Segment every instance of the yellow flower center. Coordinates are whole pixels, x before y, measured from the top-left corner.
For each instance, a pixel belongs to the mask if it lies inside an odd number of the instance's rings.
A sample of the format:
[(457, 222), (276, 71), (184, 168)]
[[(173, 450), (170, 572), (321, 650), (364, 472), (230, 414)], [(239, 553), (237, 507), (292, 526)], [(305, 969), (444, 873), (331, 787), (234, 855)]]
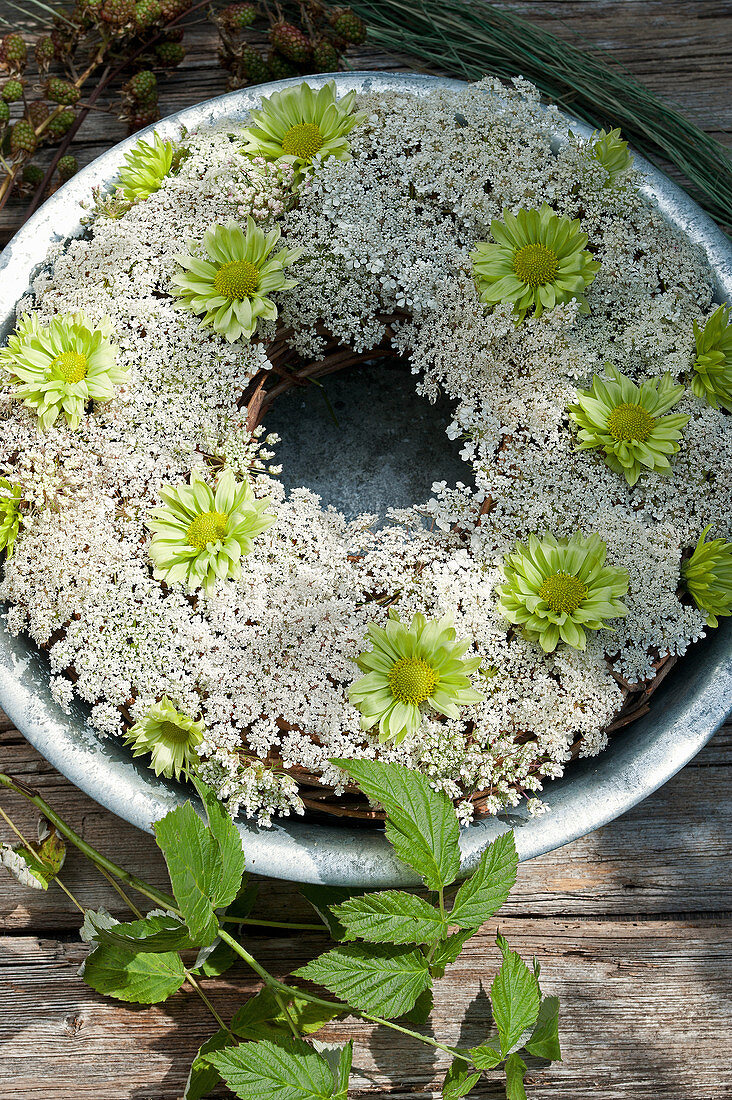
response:
[(539, 591), (541, 598), (547, 602), (551, 611), (557, 614), (564, 612), (571, 615), (581, 604), (588, 594), (587, 586), (577, 577), (562, 571), (558, 571), (545, 579)]
[(316, 123), (302, 123), (292, 127), (287, 131), (282, 140), (282, 146), (283, 154), (309, 161), (323, 148), (324, 142), (320, 129)]
[(190, 730), (186, 729), (174, 722), (166, 720), (161, 723), (158, 728), (159, 739), (178, 744), (182, 744), (187, 743), (190, 739)]
[(553, 282), (557, 275), (559, 268), (559, 260), (555, 253), (540, 243), (525, 245), (514, 254), (514, 271), (519, 280), (528, 286), (534, 288)]
[(654, 418), (651, 413), (640, 404), (628, 403), (622, 403), (614, 408), (607, 419), (607, 429), (615, 440), (619, 442), (645, 442), (653, 428)]
[(212, 542), (222, 540), (226, 534), (228, 519), (228, 514), (215, 511), (208, 511), (198, 515), (189, 526), (186, 536), (187, 544), (195, 547), (202, 551)]
[(234, 261), (225, 264), (219, 268), (214, 279), (214, 287), (217, 293), (230, 300), (241, 300), (251, 297), (259, 285), (259, 269), (253, 264), (248, 261)]
[(82, 381), (87, 376), (87, 357), (81, 353), (69, 351), (61, 354), (51, 361), (50, 366), (56, 377), (67, 383), (72, 384)]
[(394, 698), (400, 703), (418, 705), (426, 701), (432, 693), (438, 681), (438, 674), (423, 658), (400, 658), (388, 673), (388, 684)]

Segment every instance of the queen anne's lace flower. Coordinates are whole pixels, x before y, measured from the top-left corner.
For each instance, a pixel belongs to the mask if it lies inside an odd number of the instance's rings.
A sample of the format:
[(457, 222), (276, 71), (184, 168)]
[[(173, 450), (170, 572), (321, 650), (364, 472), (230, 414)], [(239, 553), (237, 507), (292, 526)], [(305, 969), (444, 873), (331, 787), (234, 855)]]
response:
[(684, 392), (684, 386), (674, 384), (670, 375), (645, 381), (639, 386), (608, 364), (609, 380), (594, 375), (590, 391), (578, 391), (576, 404), (569, 406), (569, 414), (579, 427), (580, 450), (603, 447), (607, 464), (615, 471), (624, 475), (629, 485), (635, 485), (643, 468), (666, 474), (672, 472), (668, 457), (678, 452), (682, 429), (690, 418), (683, 414), (663, 415), (678, 402)]
[(148, 526), (153, 533), (150, 555), (155, 567), (154, 576), (169, 583), (182, 582), (191, 591), (203, 587), (207, 590), (229, 577), (237, 579), (241, 576), (240, 558), (250, 552), (253, 539), (275, 522), (276, 517), (268, 512), (269, 498), (256, 499), (247, 481), (239, 483), (227, 468), (220, 476), (215, 491), (202, 479), (198, 471), (192, 473), (189, 485), (163, 486), (160, 491), (166, 506), (152, 510)]
[(156, 133), (151, 144), (141, 139), (133, 150), (125, 156), (126, 165), (119, 172), (119, 187), (128, 203), (146, 199), (160, 188), (163, 180), (170, 172), (173, 161), (174, 149), (171, 141), (163, 139)]
[(358, 656), (357, 664), (366, 674), (349, 688), (349, 699), (362, 712), (361, 727), (367, 730), (378, 723), (380, 741), (394, 740), (398, 743), (418, 729), (422, 719), (422, 707), (428, 707), (450, 718), (458, 718), (460, 706), (481, 701), (484, 696), (470, 687), (469, 675), (480, 666), (480, 656), (462, 659), (473, 639), (456, 640), (451, 616), (429, 621), (420, 613), (415, 614), (409, 626), (401, 622), (393, 611), (384, 628), (371, 623), (367, 631), (374, 648)]
[(721, 407), (732, 413), (732, 324), (730, 320), (730, 308), (722, 304), (711, 316), (702, 329), (695, 320), (693, 324), (697, 356), (693, 365), (694, 373), (691, 384), (693, 392), (699, 397), (707, 400), (709, 404), (716, 408)]
[(127, 368), (117, 366), (118, 348), (109, 341), (112, 329), (111, 322), (105, 318), (94, 328), (84, 313), (57, 315), (45, 326), (36, 313), (24, 316), (7, 345), (0, 353), (0, 364), (16, 387), (16, 394), (28, 406), (36, 409), (42, 428), (49, 428), (62, 412), (71, 429), (77, 429), (88, 401), (109, 401), (114, 395), (114, 386), (128, 382)]
[(274, 255), (270, 255), (280, 237), (280, 228), (275, 228), (266, 235), (248, 216), (246, 236), (235, 221), (211, 227), (204, 234), (202, 245), (207, 258), (201, 258), (191, 253), (178, 255), (177, 260), (185, 270), (173, 277), (172, 286), (184, 307), (203, 317), (200, 328), (210, 325), (230, 342), (243, 337), (248, 340), (255, 332), (258, 318), (274, 321), (279, 313), (269, 294), (295, 287), (297, 281), (285, 277), (284, 271), (300, 257), (302, 249), (282, 249)]
[(0, 477), (0, 551), (5, 550), (8, 560), (12, 555), (13, 547), (20, 526), (21, 516), (20, 504), (23, 498), (23, 492), (21, 486), (12, 483), (5, 478)]
[(539, 209), (520, 209), (516, 215), (504, 208), (502, 221), (491, 221), (491, 231), (496, 243), (478, 242), (471, 256), (480, 299), (491, 305), (501, 302), (512, 302), (521, 322), (532, 307), (537, 317), (558, 304), (576, 298), (583, 313), (590, 313), (584, 293), (585, 287), (593, 281), (600, 265), (584, 247), (587, 242), (587, 234), (581, 231), (579, 221), (556, 215), (546, 203)]
[(631, 168), (634, 160), (628, 149), (628, 143), (620, 138), (620, 129), (616, 128), (609, 131), (601, 130), (593, 135), (591, 150), (593, 157), (607, 170), (609, 177), (608, 183), (612, 183), (620, 175)]
[(315, 158), (323, 159), (330, 157), (345, 159), (349, 154), (348, 134), (365, 119), (366, 113), (352, 111), (356, 92), (352, 91), (339, 100), (336, 96), (335, 82), (329, 81), (316, 92), (306, 83), (277, 92), (263, 100), (261, 108), (251, 112), (253, 123), (245, 132), (246, 144), (243, 151), (248, 154), (264, 156), (271, 159), (284, 159), (298, 166), (301, 170), (312, 163)]
[(164, 696), (150, 708), (142, 719), (129, 729), (125, 737), (125, 744), (133, 747), (133, 756), (150, 755), (150, 766), (158, 776), (162, 775), (179, 779), (182, 773), (187, 777), (191, 769), (198, 761), (196, 749), (203, 739), (205, 729), (203, 721), (193, 719), (179, 712), (168, 697)]
[(704, 542), (711, 525), (705, 528), (691, 557), (681, 565), (682, 578), (685, 586), (698, 608), (705, 613), (708, 625), (712, 627), (718, 627), (718, 616), (729, 616), (732, 612), (732, 542), (722, 538)]
[(570, 540), (558, 539), (548, 533), (541, 542), (534, 534), (530, 536), (528, 546), (517, 543), (515, 551), (508, 556), (503, 569), (507, 583), (501, 588), (498, 608), (508, 621), (521, 627), (528, 638), (539, 643), (545, 652), (553, 652), (560, 639), (577, 649), (585, 649), (587, 629), (598, 630), (606, 627), (605, 618), (625, 617), (627, 609), (620, 599), (628, 590), (628, 575), (626, 570), (605, 565), (607, 547), (596, 533), (586, 538), (578, 531)]

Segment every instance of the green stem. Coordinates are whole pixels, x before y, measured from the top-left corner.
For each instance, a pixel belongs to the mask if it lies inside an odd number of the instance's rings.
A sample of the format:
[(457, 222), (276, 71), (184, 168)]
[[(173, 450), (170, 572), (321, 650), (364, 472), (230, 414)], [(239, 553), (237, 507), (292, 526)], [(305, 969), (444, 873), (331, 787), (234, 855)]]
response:
[(219, 1014), (201, 986), (190, 972), (186, 969), (186, 979), (191, 986), (198, 995), (220, 1027), (230, 1035), (232, 1039), (236, 1038), (234, 1034)]
[(219, 922), (240, 925), (249, 925), (289, 930), (299, 930), (314, 931), (323, 933), (327, 930), (323, 924), (300, 923), (292, 923), (251, 918), (227, 917), (219, 917)]
[[(10, 818), (0, 806), (0, 815), (20, 840), (23, 845), (34, 857), (38, 858), (36, 853), (30, 843), (18, 829)], [(67, 896), (83, 915), (85, 911), (84, 908), (70, 891), (56, 875), (52, 879)]]

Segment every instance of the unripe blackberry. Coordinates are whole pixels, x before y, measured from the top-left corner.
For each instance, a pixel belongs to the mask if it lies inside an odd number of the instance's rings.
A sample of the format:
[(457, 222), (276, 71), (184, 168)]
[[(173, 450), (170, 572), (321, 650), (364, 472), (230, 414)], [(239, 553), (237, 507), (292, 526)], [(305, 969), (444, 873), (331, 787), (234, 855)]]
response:
[(105, 0), (104, 4), (101, 10), (101, 16), (102, 20), (114, 28), (120, 28), (127, 24), (132, 22), (134, 15), (134, 0)]
[(220, 14), (220, 18), (221, 22), (225, 28), (231, 31), (241, 30), (252, 25), (256, 18), (257, 12), (255, 6), (250, 3), (235, 3), (227, 6)]
[(45, 89), (45, 94), (49, 100), (63, 106), (72, 106), (78, 102), (81, 96), (80, 89), (73, 84), (60, 78), (52, 77), (46, 82)]
[(25, 66), (27, 61), (27, 48), (24, 40), (18, 32), (11, 32), (4, 36), (0, 44), (0, 66), (11, 72), (21, 72)]
[(23, 184), (30, 188), (36, 189), (43, 180), (45, 175), (44, 171), (37, 164), (27, 164), (23, 169), (21, 178)]
[(168, 41), (164, 41), (154, 48), (156, 55), (161, 66), (165, 68), (173, 68), (180, 64), (185, 56), (185, 48), (179, 43)]
[(157, 101), (152, 104), (137, 104), (134, 109), (128, 116), (128, 132), (131, 134), (157, 121), (160, 117)]
[(66, 24), (59, 24), (50, 31), (50, 37), (54, 47), (54, 55), (56, 59), (62, 61), (68, 58), (75, 43), (75, 32), (70, 29)]
[(305, 34), (298, 28), (292, 24), (284, 22), (274, 24), (270, 33), (270, 40), (275, 50), (284, 57), (298, 64), (304, 64), (310, 57), (312, 50), (311, 43)]
[(178, 42), (182, 42), (184, 37), (184, 29), (181, 27), (170, 27), (166, 28), (165, 37), (165, 41)]
[(35, 150), (37, 146), (37, 141), (33, 126), (27, 119), (21, 119), (13, 125), (10, 134), (10, 147), (11, 153), (15, 156), (25, 154), (32, 154)]
[(157, 99), (158, 91), (157, 80), (155, 74), (150, 70), (144, 70), (133, 75), (126, 84), (124, 90), (130, 98), (139, 103), (148, 104), (152, 101)]
[(241, 47), (237, 69), (238, 75), (243, 79), (251, 83), (262, 83), (267, 81), (271, 75), (266, 60), (258, 50), (248, 44)]
[(54, 141), (59, 139), (67, 133), (74, 121), (75, 117), (75, 113), (71, 108), (67, 108), (58, 114), (51, 117), (43, 133), (49, 140)]
[(21, 81), (16, 79), (10, 79), (4, 84), (0, 93), (1, 98), (7, 103), (15, 102), (21, 99), (23, 95), (23, 85)]
[(271, 79), (283, 79), (297, 74), (297, 69), (291, 62), (276, 51), (270, 51), (267, 58), (267, 65)]
[(331, 22), (337, 35), (349, 44), (362, 44), (367, 36), (367, 27), (363, 20), (350, 9), (345, 9), (337, 14)]
[(79, 165), (75, 156), (68, 154), (59, 159), (57, 166), (58, 175), (61, 183), (65, 183), (75, 175), (78, 171)]
[(185, 13), (191, 6), (192, 0), (160, 0), (160, 4), (163, 17), (166, 22)]
[(321, 39), (315, 45), (313, 51), (313, 67), (315, 72), (334, 72), (338, 70), (341, 56), (338, 51), (332, 43), (326, 39)]
[(159, 0), (136, 0), (134, 11), (134, 20), (136, 27), (140, 30), (145, 30), (162, 18), (162, 9)]
[(28, 106), (26, 112), (26, 116), (35, 128), (38, 128), (41, 124), (45, 122), (49, 115), (49, 108), (44, 100), (34, 100)]
[(37, 40), (34, 49), (35, 60), (38, 67), (41, 72), (45, 72), (48, 68), (55, 55), (54, 43), (50, 36), (45, 36)]
[(0, 99), (0, 130), (8, 123), (10, 116), (10, 110), (8, 104), (4, 101)]

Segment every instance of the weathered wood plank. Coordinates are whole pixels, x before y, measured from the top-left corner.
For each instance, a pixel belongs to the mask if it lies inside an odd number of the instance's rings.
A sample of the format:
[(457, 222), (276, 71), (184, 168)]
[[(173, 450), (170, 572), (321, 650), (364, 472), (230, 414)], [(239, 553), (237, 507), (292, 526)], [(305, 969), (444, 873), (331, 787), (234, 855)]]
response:
[[(640, 1096), (664, 1100), (716, 1100), (729, 1095), (732, 1077), (724, 1039), (728, 1017), (724, 972), (730, 953), (729, 926), (709, 921), (661, 921), (648, 924), (502, 919), (501, 928), (518, 951), (541, 959), (543, 986), (561, 997), (565, 1062), (549, 1069), (532, 1068), (530, 1094), (534, 1100), (572, 1096), (573, 1100), (637, 1100)], [(95, 995), (74, 974), (86, 950), (82, 945), (28, 937), (0, 939), (0, 979), (14, 1011), (0, 1026), (4, 1069), (0, 1097), (54, 1100), (179, 1098), (191, 1056), (212, 1028), (199, 1001), (192, 994), (180, 993), (164, 1006), (148, 1008), (119, 1005)], [(354, 1020), (322, 1030), (324, 1040), (356, 1039), (352, 1096), (438, 1097), (437, 1083), (445, 1068), (444, 1058), (384, 1028), (371, 1028)], [(484, 1039), (490, 1027), (486, 993), (496, 967), (493, 926), (477, 937), (437, 990), (431, 1033), (441, 1041), (472, 1045)], [(323, 940), (305, 935), (297, 940), (257, 940), (252, 948), (262, 963), (280, 977), (324, 947)], [(224, 1016), (231, 1013), (254, 987), (244, 971), (206, 985)], [(502, 1095), (496, 1084), (487, 1083), (475, 1093), (477, 1100), (492, 1100)], [(678, 1056), (680, 1046), (692, 1056)]]

